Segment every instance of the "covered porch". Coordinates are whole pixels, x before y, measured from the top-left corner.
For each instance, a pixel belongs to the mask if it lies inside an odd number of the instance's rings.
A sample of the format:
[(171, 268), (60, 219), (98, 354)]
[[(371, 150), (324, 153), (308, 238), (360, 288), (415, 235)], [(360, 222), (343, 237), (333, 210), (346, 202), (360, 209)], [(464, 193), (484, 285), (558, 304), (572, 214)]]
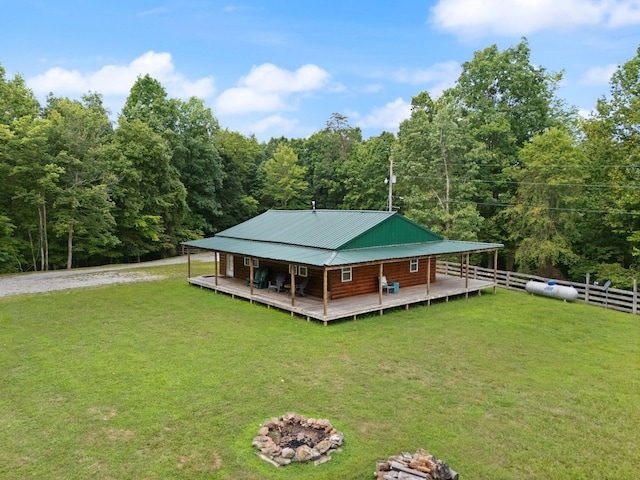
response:
[(290, 312), (292, 316), (297, 315), (304, 317), (309, 321), (312, 319), (322, 321), (326, 325), (331, 321), (347, 318), (355, 319), (360, 315), (378, 312), (381, 316), (385, 310), (403, 307), (407, 309), (414, 304), (429, 304), (437, 299), (447, 301), (452, 297), (468, 296), (475, 293), (481, 294), (481, 290), (497, 287), (497, 282), (471, 278), (437, 273), (435, 282), (428, 285), (422, 285), (400, 288), (398, 293), (369, 293), (333, 300), (310, 296), (292, 296), (288, 293), (279, 293), (272, 290), (251, 288), (241, 279), (214, 274), (187, 278), (189, 283), (218, 292), (241, 298), (267, 306)]

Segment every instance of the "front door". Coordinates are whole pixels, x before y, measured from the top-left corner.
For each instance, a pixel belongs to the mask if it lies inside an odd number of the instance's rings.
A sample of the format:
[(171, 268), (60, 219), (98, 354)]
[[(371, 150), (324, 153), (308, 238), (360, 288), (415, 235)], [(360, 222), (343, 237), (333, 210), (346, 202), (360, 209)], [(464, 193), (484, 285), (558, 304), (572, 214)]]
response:
[(227, 253), (226, 258), (226, 276), (229, 277), (234, 277), (234, 260), (233, 255)]

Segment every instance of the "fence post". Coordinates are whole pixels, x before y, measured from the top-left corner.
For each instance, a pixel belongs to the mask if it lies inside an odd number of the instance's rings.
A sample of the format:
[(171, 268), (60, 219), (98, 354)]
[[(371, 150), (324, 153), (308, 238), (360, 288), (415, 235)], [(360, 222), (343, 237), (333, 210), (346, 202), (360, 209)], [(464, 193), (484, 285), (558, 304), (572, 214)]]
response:
[(506, 274), (506, 288), (510, 288), (510, 271), (507, 271)]
[(633, 283), (633, 298), (632, 313), (635, 314), (637, 313), (637, 279), (634, 278)]
[(585, 303), (589, 304), (589, 299), (590, 279), (590, 273), (587, 273), (586, 276), (585, 295)]

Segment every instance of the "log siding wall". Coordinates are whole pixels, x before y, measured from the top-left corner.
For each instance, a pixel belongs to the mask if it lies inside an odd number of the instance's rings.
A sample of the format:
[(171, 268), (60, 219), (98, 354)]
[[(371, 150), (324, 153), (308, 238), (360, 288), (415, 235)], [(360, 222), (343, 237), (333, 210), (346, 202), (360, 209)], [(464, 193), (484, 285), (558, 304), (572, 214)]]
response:
[[(379, 263), (360, 266), (352, 265), (352, 280), (348, 282), (342, 282), (342, 269), (336, 269), (328, 271), (328, 293), (330, 299), (337, 299), (357, 295), (377, 292), (379, 288)], [(410, 259), (405, 259), (398, 261), (383, 264), (383, 273), (387, 278), (387, 282), (399, 282), (400, 288), (426, 284), (428, 258), (420, 258), (418, 264), (418, 272), (410, 272)], [(315, 267), (308, 267), (308, 283), (304, 293), (316, 297), (323, 297), (323, 269)], [(269, 281), (275, 283), (277, 273), (287, 273), (287, 283), (291, 282), (288, 271), (289, 263), (259, 259), (259, 268), (269, 268)], [(250, 267), (244, 264), (244, 256), (234, 254), (234, 277), (245, 281), (250, 275)], [(436, 282), (436, 257), (431, 257), (430, 282)], [(223, 276), (226, 271), (226, 254), (222, 253), (220, 257), (220, 271)], [(296, 285), (303, 281), (304, 277), (296, 276)]]

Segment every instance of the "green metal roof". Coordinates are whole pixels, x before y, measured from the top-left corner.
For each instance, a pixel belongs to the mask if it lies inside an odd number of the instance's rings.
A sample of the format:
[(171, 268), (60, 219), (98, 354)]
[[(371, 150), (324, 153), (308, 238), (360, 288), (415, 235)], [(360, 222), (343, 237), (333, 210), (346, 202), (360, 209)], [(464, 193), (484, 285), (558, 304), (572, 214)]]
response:
[(329, 210), (271, 210), (215, 235), (221, 237), (301, 246), (334, 250), (346, 248), (360, 248), (393, 244), (412, 243), (426, 241), (441, 240), (440, 236), (394, 212), (378, 211)]
[(426, 257), (426, 256), (488, 251), (502, 247), (502, 244), (475, 242), (466, 242), (443, 240), (422, 243), (341, 250), (332, 250), (281, 244), (274, 244), (244, 240), (230, 239), (222, 237), (211, 237), (200, 240), (185, 242), (185, 245), (239, 255), (255, 257), (321, 267), (342, 266), (370, 262), (407, 258)]
[(209, 238), (186, 242), (185, 245), (235, 254), (316, 266), (336, 266), (403, 258), (493, 250), (504, 245), (489, 243), (449, 241), (394, 212), (325, 210), (283, 211), (271, 210)]

